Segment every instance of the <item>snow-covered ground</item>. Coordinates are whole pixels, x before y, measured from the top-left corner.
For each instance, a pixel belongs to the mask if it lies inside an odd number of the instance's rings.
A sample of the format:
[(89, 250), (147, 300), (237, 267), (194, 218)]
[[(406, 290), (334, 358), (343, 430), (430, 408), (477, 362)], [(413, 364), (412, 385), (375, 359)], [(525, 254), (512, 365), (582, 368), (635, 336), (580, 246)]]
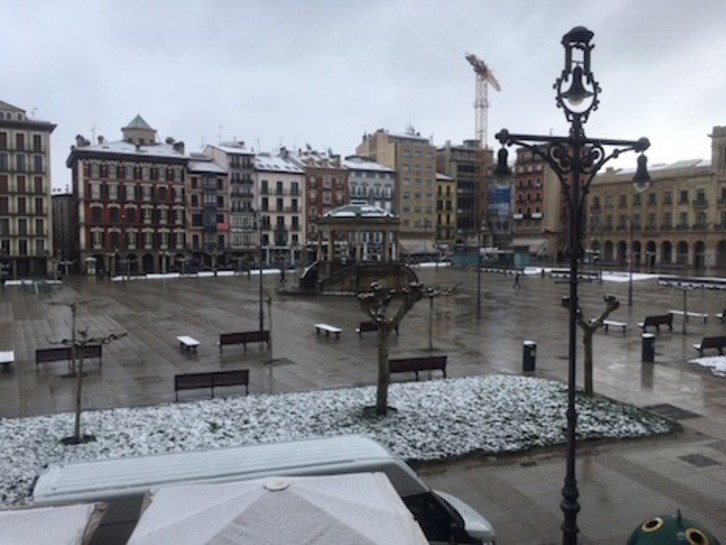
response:
[[(75, 416), (71, 413), (0, 420), (0, 473), (0, 504), (21, 504), (29, 502), (35, 478), (50, 464), (155, 453), (172, 452), (340, 434), (364, 434), (376, 439), (407, 460), (431, 461), (473, 454), (493, 455), (565, 443), (566, 386), (558, 382), (528, 377), (492, 376), (391, 384), (388, 404), (397, 408), (384, 418), (366, 416), (362, 408), (375, 404), (375, 386), (273, 395), (250, 395), (154, 406), (85, 412), (82, 416), (82, 433), (96, 436), (96, 441), (78, 445), (64, 446), (60, 440), (73, 434)], [(660, 417), (614, 401), (597, 397), (590, 399), (578, 396), (578, 438), (633, 438), (669, 433), (676, 425)]]

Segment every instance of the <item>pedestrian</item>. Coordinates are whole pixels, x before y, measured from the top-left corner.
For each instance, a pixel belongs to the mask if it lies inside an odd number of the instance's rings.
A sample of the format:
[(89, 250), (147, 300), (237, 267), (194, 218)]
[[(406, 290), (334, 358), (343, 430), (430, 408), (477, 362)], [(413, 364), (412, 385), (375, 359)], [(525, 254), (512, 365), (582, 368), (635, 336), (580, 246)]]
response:
[(515, 277), (513, 286), (514, 288), (519, 289), (521, 288), (520, 283), (520, 272), (518, 271), (515, 273)]
[(285, 273), (285, 268), (283, 264), (280, 269), (280, 283), (283, 284), (286, 282)]

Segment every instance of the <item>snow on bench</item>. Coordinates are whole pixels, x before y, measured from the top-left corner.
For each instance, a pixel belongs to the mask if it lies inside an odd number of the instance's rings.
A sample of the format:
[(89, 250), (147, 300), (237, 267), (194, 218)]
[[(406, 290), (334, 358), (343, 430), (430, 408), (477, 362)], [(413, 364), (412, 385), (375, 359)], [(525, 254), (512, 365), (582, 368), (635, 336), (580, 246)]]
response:
[(314, 326), (318, 335), (322, 332), (325, 332), (326, 336), (330, 336), (333, 332), (338, 340), (343, 329), (324, 323), (318, 323), (313, 325)]
[(2, 365), (4, 369), (9, 369), (10, 365), (14, 363), (15, 360), (14, 351), (0, 351), (0, 365)]
[[(702, 318), (704, 323), (708, 322), (707, 321), (708, 315), (707, 313), (694, 312), (688, 311), (686, 314), (686, 322), (688, 322), (690, 318)], [(684, 312), (680, 310), (668, 310), (669, 314), (681, 316), (683, 316)]]
[(185, 350), (189, 352), (196, 352), (197, 348), (200, 344), (200, 342), (193, 338), (189, 336), (177, 336), (176, 338), (180, 344), (180, 349)]
[(627, 328), (627, 323), (618, 321), (610, 320), (604, 320), (603, 323), (605, 332), (608, 332), (610, 326), (611, 327), (616, 328), (620, 328), (622, 333), (625, 333)]

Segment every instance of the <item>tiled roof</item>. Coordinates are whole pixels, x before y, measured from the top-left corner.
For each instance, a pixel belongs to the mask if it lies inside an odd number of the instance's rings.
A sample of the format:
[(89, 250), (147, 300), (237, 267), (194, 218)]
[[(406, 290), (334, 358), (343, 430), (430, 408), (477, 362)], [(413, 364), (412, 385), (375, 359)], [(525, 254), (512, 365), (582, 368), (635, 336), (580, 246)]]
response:
[(137, 114), (133, 120), (124, 128), (129, 129), (136, 129), (153, 130), (143, 118), (138, 114)]

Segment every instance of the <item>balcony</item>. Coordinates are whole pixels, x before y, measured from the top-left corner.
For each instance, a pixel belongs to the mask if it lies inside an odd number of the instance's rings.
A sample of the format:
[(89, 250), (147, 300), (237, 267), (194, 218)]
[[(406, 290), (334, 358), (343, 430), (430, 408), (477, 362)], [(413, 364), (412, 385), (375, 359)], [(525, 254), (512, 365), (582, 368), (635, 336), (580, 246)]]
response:
[(708, 206), (708, 200), (704, 198), (702, 199), (697, 199), (693, 201), (693, 206), (696, 208), (703, 208)]

